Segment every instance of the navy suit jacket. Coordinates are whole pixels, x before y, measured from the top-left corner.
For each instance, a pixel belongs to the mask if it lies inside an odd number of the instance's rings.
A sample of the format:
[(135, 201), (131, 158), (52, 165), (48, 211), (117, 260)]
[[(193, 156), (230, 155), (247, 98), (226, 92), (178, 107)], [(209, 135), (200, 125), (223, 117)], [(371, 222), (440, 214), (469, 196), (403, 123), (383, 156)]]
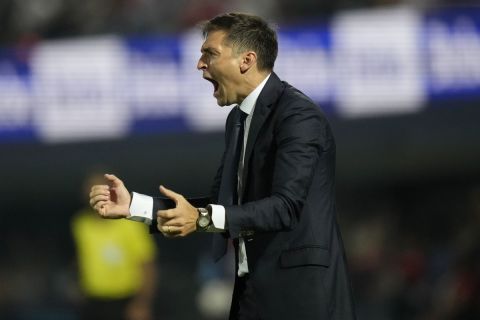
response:
[[(219, 259), (225, 252), (228, 238), (237, 239), (243, 231), (254, 231), (245, 241), (250, 279), (262, 319), (345, 320), (356, 319), (343, 246), (335, 215), (335, 144), (331, 129), (322, 110), (305, 95), (272, 73), (256, 103), (246, 144), (243, 175), (243, 204), (226, 206), (227, 233), (214, 234), (214, 257)], [(217, 203), (225, 154), (214, 181), (210, 201)], [(226, 140), (228, 144), (234, 112), (240, 112), (234, 107), (226, 120)], [(193, 201), (197, 205), (204, 205), (208, 200)]]

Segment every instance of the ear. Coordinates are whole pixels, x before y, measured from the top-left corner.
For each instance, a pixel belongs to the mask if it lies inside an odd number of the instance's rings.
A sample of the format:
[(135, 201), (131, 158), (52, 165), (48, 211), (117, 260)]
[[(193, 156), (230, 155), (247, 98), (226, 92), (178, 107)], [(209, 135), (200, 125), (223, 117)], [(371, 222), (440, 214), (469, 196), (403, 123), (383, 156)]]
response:
[(242, 58), (240, 66), (240, 69), (241, 73), (245, 73), (246, 72), (255, 65), (256, 65), (257, 59), (257, 54), (253, 51), (246, 51), (246, 52), (242, 54)]

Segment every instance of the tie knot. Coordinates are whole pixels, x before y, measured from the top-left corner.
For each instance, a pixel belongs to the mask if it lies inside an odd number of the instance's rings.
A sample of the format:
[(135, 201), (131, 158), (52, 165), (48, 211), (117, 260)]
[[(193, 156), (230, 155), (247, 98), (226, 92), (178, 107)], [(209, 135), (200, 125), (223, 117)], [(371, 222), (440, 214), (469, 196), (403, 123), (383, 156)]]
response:
[(238, 123), (243, 123), (247, 117), (248, 115), (248, 114), (244, 112), (238, 107)]

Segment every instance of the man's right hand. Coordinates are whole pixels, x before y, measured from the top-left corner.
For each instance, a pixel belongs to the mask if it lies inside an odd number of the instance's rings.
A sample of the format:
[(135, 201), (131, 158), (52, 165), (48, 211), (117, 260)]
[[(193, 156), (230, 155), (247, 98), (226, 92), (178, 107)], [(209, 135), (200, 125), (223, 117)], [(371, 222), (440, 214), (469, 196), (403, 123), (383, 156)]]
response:
[(114, 175), (110, 174), (105, 174), (105, 177), (108, 182), (108, 185), (95, 185), (91, 188), (90, 197), (90, 205), (96, 212), (104, 218), (113, 218), (111, 219), (125, 218), (129, 216), (129, 209), (131, 197), (123, 182)]

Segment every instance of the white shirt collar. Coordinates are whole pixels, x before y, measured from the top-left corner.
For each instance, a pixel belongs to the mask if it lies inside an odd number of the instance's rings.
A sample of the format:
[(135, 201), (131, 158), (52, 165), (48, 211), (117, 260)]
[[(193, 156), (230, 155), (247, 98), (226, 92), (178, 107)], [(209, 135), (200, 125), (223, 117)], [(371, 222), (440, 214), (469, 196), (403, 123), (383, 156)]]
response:
[(253, 111), (254, 107), (259, 96), (269, 78), (271, 74), (271, 72), (250, 94), (243, 100), (239, 107), (242, 111), (246, 113), (250, 116)]

